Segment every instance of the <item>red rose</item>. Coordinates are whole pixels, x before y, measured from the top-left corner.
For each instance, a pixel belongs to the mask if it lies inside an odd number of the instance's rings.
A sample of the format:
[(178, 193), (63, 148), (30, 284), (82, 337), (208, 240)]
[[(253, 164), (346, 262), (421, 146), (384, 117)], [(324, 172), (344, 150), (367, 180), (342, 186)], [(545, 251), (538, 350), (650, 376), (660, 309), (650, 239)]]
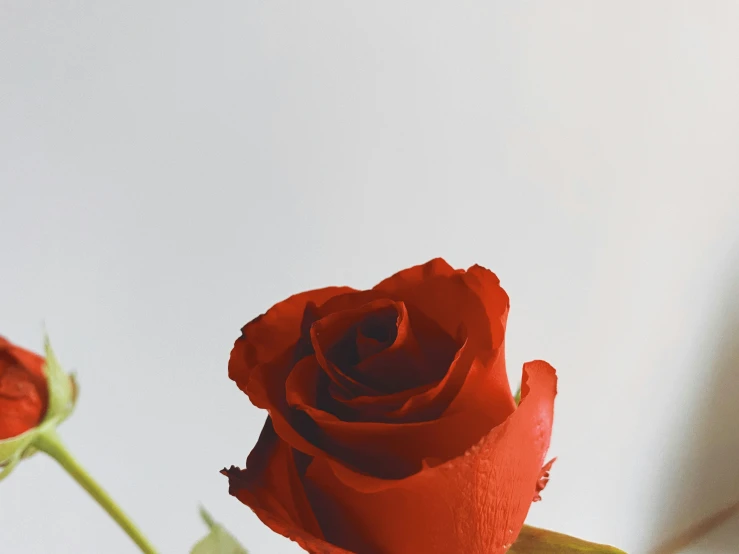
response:
[(14, 345), (4, 338), (0, 336), (0, 440), (11, 438), (21, 434), (39, 425), (45, 415), (48, 403), (48, 394), (46, 380), (43, 368), (45, 362), (43, 358), (34, 353)]
[(233, 467), (223, 472), (229, 477), (230, 493), (250, 507), (265, 524), (315, 554), (493, 554), (505, 552), (516, 539), (531, 504), (543, 485), (542, 467), (550, 439), (556, 383), (555, 369), (543, 361), (524, 364), (521, 402), (517, 409), (507, 378), (504, 357), (504, 337), (509, 301), (495, 274), (479, 266), (456, 271), (440, 258), (403, 271), (364, 292), (340, 286), (305, 292), (288, 298), (246, 325), (231, 354), (228, 373), (254, 404), (270, 413), (244, 470)]

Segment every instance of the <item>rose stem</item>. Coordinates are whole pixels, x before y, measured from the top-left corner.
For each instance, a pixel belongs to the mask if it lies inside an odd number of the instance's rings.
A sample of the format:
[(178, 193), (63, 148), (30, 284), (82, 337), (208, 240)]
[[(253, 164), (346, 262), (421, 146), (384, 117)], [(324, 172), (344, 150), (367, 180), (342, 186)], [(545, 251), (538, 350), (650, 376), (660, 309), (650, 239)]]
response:
[(76, 482), (92, 496), (97, 502), (128, 535), (145, 554), (156, 554), (155, 548), (108, 494), (86, 471), (77, 461), (64, 445), (54, 429), (40, 434), (33, 445), (51, 456), (74, 478)]
[(729, 507), (725, 508), (701, 521), (689, 528), (684, 532), (665, 543), (652, 553), (655, 554), (675, 554), (707, 534), (739, 512), (739, 501)]

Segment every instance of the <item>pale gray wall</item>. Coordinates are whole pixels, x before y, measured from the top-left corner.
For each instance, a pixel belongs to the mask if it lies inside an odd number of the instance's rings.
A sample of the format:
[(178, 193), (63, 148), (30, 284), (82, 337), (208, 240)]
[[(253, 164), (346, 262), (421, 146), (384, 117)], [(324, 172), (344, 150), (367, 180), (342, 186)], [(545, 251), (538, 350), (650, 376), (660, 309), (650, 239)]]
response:
[[(204, 531), (196, 512), (200, 501), (256, 554), (297, 553), (299, 548), (270, 531), (228, 494), (221, 467), (244, 462), (265, 418), (226, 377), (227, 356), (242, 324), (292, 292), (335, 283), (365, 288), (401, 268), (441, 255), (458, 267), (481, 263), (498, 272), (513, 301), (507, 342), (510, 376), (517, 383), (523, 361), (543, 357), (559, 368), (560, 386), (551, 454), (559, 456), (543, 501), (532, 508), (529, 522), (641, 552), (681, 526), (739, 497), (738, 367), (739, 298), (739, 4), (731, 1), (397, 2), (292, 1), (196, 2), (161, 0), (121, 2), (0, 0), (0, 333), (28, 347), (40, 348), (44, 321), (65, 367), (78, 370), (81, 392), (77, 413), (60, 431), (70, 446), (166, 553), (184, 553)], [(0, 485), (0, 551), (16, 554), (129, 553), (134, 547), (51, 460), (36, 456)], [(734, 552), (735, 538), (693, 552)]]

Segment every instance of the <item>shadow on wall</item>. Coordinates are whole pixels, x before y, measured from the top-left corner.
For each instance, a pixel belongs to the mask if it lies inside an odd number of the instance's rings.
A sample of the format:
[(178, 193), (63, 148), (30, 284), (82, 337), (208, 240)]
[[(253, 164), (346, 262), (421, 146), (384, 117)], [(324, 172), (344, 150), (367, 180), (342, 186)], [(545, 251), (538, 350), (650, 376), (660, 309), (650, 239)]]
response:
[[(735, 269), (726, 286), (718, 308), (712, 334), (714, 358), (706, 372), (710, 377), (702, 382), (696, 380), (696, 386), (703, 386), (700, 403), (684, 430), (682, 446), (677, 460), (673, 460), (664, 468), (663, 509), (655, 522), (653, 537), (659, 537), (660, 543), (679, 534), (709, 516), (739, 501), (739, 273)], [(703, 538), (681, 551), (686, 553), (709, 552), (713, 554), (734, 554), (739, 551), (739, 515), (735, 514)]]

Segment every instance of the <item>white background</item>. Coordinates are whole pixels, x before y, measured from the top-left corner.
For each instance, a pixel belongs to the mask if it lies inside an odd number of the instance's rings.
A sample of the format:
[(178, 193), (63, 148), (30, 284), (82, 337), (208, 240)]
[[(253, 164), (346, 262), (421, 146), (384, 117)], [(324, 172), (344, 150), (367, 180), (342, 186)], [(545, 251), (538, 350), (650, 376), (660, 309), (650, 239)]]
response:
[[(559, 456), (542, 502), (533, 506), (528, 522), (643, 553), (689, 523), (739, 499), (739, 68), (739, 4), (731, 1), (511, 2), (176, 1), (0, 0), (0, 333), (29, 348), (41, 349), (44, 322), (63, 365), (78, 372), (82, 390), (76, 414), (60, 430), (69, 446), (166, 554), (185, 553), (205, 531), (196, 514), (201, 502), (256, 554), (298, 553), (298, 547), (265, 528), (247, 508), (228, 495), (222, 466), (243, 465), (265, 418), (227, 377), (227, 357), (242, 324), (293, 292), (337, 283), (365, 288), (400, 269), (441, 255), (458, 268), (480, 263), (497, 272), (512, 299), (507, 348), (511, 381), (517, 386), (524, 360), (547, 358), (560, 372), (552, 455)], [(127, 538), (50, 459), (38, 454), (0, 485), (0, 552), (18, 554), (135, 553)], [(735, 553), (739, 538), (738, 519), (690, 552)]]

